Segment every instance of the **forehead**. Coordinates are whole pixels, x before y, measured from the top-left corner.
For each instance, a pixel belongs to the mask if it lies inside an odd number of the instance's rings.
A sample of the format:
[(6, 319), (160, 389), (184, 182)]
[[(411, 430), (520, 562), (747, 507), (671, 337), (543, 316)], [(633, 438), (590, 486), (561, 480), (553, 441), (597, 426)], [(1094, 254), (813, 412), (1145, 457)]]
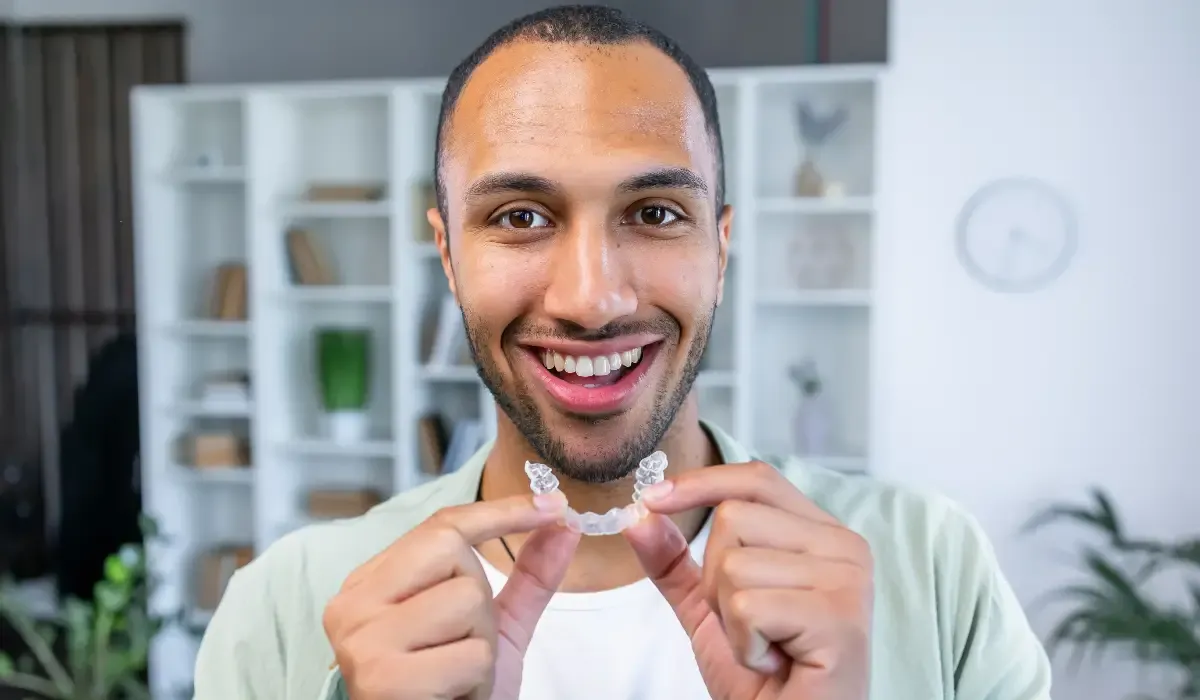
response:
[(445, 146), (447, 185), (461, 185), (485, 171), (500, 170), (536, 171), (542, 175), (569, 180), (585, 164), (590, 175), (611, 168), (615, 177), (643, 167), (674, 165), (693, 168), (711, 182), (715, 166), (701, 105), (683, 69), (656, 48), (642, 42), (611, 46), (596, 46), (519, 41), (498, 49), (476, 69), (461, 94), (453, 114)]

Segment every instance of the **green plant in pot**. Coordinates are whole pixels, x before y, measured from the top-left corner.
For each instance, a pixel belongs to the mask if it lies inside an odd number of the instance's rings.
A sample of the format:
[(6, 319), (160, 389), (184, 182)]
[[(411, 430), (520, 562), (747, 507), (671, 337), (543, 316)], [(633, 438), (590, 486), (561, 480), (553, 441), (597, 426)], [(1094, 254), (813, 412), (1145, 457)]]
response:
[(318, 375), (321, 398), (330, 437), (337, 442), (356, 442), (367, 438), (368, 424), (366, 412), (369, 396), (371, 331), (363, 329), (328, 329), (318, 330), (316, 334)]
[[(1127, 532), (1107, 493), (1094, 488), (1088, 504), (1055, 504), (1037, 514), (1026, 527), (1035, 531), (1053, 522), (1066, 521), (1082, 525), (1102, 537), (1102, 544), (1085, 546), (1081, 555), (1085, 578), (1052, 592), (1051, 598), (1070, 603), (1066, 614), (1053, 629), (1046, 643), (1050, 653), (1071, 647), (1077, 664), (1086, 654), (1114, 650), (1125, 651), (1144, 666), (1167, 670), (1178, 683), (1167, 697), (1179, 700), (1200, 698), (1200, 538), (1184, 538), (1177, 541), (1158, 541), (1134, 537)], [(1147, 592), (1162, 576), (1183, 582), (1186, 593), (1177, 601), (1168, 601)]]
[[(0, 686), (28, 692), (30, 696), (58, 700), (132, 700), (152, 697), (144, 680), (152, 638), (174, 618), (153, 616), (148, 609), (154, 581), (148, 571), (142, 545), (128, 545), (106, 559), (102, 578), (96, 585), (92, 602), (67, 598), (53, 618), (41, 620), (23, 607), (11, 581), (0, 582), (0, 617), (14, 628), (28, 652), (14, 658), (0, 652)], [(158, 536), (153, 519), (143, 518), (142, 529), (146, 539)]]

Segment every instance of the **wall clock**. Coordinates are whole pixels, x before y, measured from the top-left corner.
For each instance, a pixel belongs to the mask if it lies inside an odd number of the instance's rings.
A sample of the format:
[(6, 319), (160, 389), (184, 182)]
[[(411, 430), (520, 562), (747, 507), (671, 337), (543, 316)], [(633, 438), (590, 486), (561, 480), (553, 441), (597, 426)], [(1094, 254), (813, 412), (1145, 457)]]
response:
[(1061, 276), (1069, 267), (1078, 245), (1076, 223), (1069, 204), (1054, 188), (1038, 180), (1025, 178), (1006, 178), (986, 184), (967, 201), (957, 220), (956, 245), (959, 261), (973, 279), (992, 290), (1005, 293), (1026, 293), (1043, 289)]

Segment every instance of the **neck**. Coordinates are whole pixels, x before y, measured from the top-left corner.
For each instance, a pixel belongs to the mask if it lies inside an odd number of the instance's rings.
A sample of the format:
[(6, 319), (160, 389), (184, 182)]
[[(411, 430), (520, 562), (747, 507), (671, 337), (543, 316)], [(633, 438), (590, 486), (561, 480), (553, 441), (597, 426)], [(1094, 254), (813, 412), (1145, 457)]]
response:
[[(582, 537), (563, 590), (600, 590), (626, 584), (644, 576), (623, 537)], [(498, 408), (497, 437), (484, 468), (481, 489), (483, 499), (488, 500), (529, 493), (529, 481), (524, 471), (525, 461), (541, 462), (541, 458), (503, 411)], [(699, 422), (698, 406), (694, 393), (681, 406), (672, 424), (657, 447), (668, 456), (667, 477), (721, 462), (719, 451)], [(633, 474), (616, 482), (600, 484), (575, 481), (556, 473), (561, 489), (572, 508), (579, 512), (605, 512), (614, 507), (622, 507), (632, 502), (634, 479)], [(702, 526), (707, 509), (697, 509), (671, 517), (690, 540)], [(489, 560), (507, 571), (506, 556), (500, 548), (500, 556), (489, 556)], [(514, 550), (518, 549), (523, 536), (504, 538)]]

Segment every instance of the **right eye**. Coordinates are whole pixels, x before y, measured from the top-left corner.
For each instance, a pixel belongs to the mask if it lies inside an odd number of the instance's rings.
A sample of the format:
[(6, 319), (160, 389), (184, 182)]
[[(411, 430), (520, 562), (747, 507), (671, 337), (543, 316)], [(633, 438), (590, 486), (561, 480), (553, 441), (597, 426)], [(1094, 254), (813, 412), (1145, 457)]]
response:
[(535, 211), (524, 209), (516, 209), (503, 213), (496, 219), (496, 223), (503, 228), (514, 229), (528, 229), (545, 227), (551, 224), (548, 219)]

